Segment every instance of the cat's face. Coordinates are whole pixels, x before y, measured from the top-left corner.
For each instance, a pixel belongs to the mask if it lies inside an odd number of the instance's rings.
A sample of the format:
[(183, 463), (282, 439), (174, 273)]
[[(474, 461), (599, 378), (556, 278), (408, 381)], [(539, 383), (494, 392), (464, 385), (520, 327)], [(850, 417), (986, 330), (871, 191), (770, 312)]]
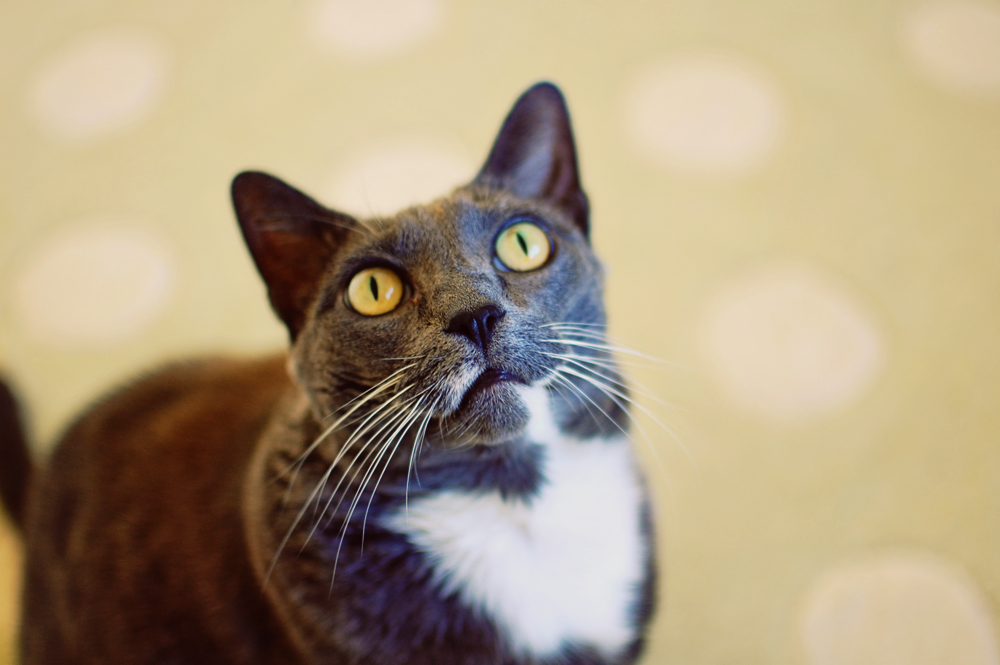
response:
[(277, 180), (261, 174), (241, 174), (234, 183), (234, 201), (248, 244), (268, 286), (272, 303), (290, 329), (296, 377), (312, 401), (318, 416), (328, 420), (364, 402), (366, 414), (380, 408), (397, 416), (375, 419), (389, 428), (431, 428), (452, 444), (491, 443), (515, 438), (527, 424), (528, 413), (518, 386), (550, 385), (568, 350), (560, 341), (569, 325), (604, 326), (601, 269), (587, 241), (587, 201), (579, 187), (571, 134), (561, 96), (552, 86), (540, 85), (526, 92), (509, 116), (483, 170), (473, 183), (429, 205), (410, 208), (390, 218), (359, 221), (325, 209)]
[[(407, 390), (397, 398), (418, 411), (430, 409), (461, 442), (493, 442), (517, 435), (526, 424), (527, 411), (518, 396), (517, 386), (548, 382), (563, 350), (551, 325), (572, 322), (602, 323), (601, 270), (580, 228), (557, 208), (478, 185), (457, 190), (452, 196), (422, 207), (411, 208), (390, 219), (371, 221), (352, 232), (335, 255), (324, 275), (314, 308), (297, 338), (293, 351), (299, 378), (326, 414), (342, 407), (345, 397), (354, 397), (392, 375), (393, 394)], [(536, 243), (535, 257), (528, 257), (507, 229), (516, 224)], [(385, 313), (365, 315), (365, 305), (381, 290), (382, 300), (395, 306)], [(509, 257), (512, 249), (527, 258), (542, 259), (538, 266), (528, 261), (527, 270), (514, 270), (503, 262), (503, 255), (518, 269), (526, 266)], [(357, 275), (364, 290), (352, 303), (350, 285)], [(384, 291), (399, 290), (387, 302)], [(365, 271), (374, 266), (390, 273)]]

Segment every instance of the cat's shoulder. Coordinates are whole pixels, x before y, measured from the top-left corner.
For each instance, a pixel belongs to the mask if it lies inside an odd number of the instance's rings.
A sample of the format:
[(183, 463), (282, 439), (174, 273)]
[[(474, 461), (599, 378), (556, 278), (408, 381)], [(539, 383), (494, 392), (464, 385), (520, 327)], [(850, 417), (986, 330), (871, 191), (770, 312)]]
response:
[(99, 450), (104, 454), (137, 449), (151, 450), (158, 445), (180, 445), (182, 439), (208, 439), (229, 438), (226, 433), (261, 427), (290, 386), (284, 354), (260, 358), (210, 357), (170, 363), (119, 386), (92, 404), (67, 428), (56, 449), (54, 458), (71, 454), (75, 450)]
[(204, 399), (206, 408), (217, 410), (228, 404), (238, 404), (257, 395), (279, 393), (289, 386), (285, 355), (274, 355), (261, 358), (207, 357), (169, 363), (142, 375), (114, 389), (101, 398), (85, 412), (80, 421), (118, 417), (126, 418), (118, 425), (127, 425), (129, 420), (139, 420), (151, 414), (183, 404), (191, 405)]

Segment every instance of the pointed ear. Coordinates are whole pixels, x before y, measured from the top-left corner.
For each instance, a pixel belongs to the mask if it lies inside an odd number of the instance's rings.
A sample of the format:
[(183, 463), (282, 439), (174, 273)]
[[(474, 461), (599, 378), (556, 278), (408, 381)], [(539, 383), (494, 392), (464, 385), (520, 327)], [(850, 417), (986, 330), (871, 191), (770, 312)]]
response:
[(287, 327), (293, 343), (304, 324), (310, 306), (317, 293), (321, 279), (334, 252), (356, 221), (345, 215), (328, 210), (310, 198), (278, 179), (261, 172), (243, 172), (236, 176), (231, 187), (234, 209), (246, 243), (267, 288), (271, 305)]
[(544, 82), (531, 87), (518, 100), (504, 122), (485, 164), (474, 182), (503, 188), (521, 197), (545, 200), (563, 209), (577, 224), (587, 237), (589, 229), (589, 207), (587, 198), (580, 186), (575, 147), (568, 113), (563, 96), (557, 87), (550, 83)]

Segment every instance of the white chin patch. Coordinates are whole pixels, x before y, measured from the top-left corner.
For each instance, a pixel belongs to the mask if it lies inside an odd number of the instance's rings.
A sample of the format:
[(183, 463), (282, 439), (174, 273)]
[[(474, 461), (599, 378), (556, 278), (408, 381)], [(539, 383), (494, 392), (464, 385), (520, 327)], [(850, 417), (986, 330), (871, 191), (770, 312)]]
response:
[(529, 503), (517, 500), (504, 501), (497, 492), (471, 493), (449, 491), (411, 502), (408, 508), (389, 517), (385, 526), (405, 535), (428, 556), (445, 591), (458, 593), (471, 607), (480, 608), (502, 629), (516, 650), (540, 657), (553, 654), (566, 643), (586, 644), (613, 655), (637, 636), (632, 613), (640, 593), (645, 571), (646, 547), (641, 529), (642, 493), (628, 442), (623, 439), (577, 441), (564, 436), (555, 425), (545, 388), (523, 388), (522, 396), (531, 414), (526, 437), (545, 447), (544, 475), (547, 481), (536, 498)]

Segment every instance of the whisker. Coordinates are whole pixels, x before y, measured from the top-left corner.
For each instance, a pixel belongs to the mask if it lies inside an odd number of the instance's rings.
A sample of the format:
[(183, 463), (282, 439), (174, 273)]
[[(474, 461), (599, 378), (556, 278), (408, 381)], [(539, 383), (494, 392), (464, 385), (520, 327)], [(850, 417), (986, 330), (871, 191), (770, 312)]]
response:
[[(352, 445), (352, 439), (356, 435), (352, 435), (341, 448), (337, 455), (305, 501), (292, 523), (276, 551), (265, 577), (265, 585), (273, 571), (279, 558), (295, 530), (301, 522), (313, 501), (317, 500), (318, 495), (324, 488), (333, 470)], [(379, 406), (374, 413), (370, 415), (369, 419), (375, 416), (411, 388), (413, 386), (407, 386), (400, 391), (385, 403)], [(297, 468), (290, 482), (290, 486), (286, 493), (286, 501), (291, 489), (291, 485), (298, 472)], [(320, 440), (326, 435), (333, 431), (332, 426), (326, 433), (316, 440)], [(307, 544), (315, 530), (315, 527), (306, 539)], [(341, 422), (350, 414), (345, 414), (337, 423)], [(319, 444), (314, 442), (310, 448), (314, 448)]]
[[(415, 437), (408, 465), (406, 482), (404, 494), (404, 512), (408, 515), (408, 494), (411, 472), (415, 471), (415, 464), (417, 459), (430, 421), (437, 406), (441, 399), (440, 395), (428, 409)], [(417, 475), (417, 481), (419, 485), (419, 475)]]
[[(344, 472), (340, 480), (329, 498), (322, 514), (323, 516), (329, 511), (329, 507), (347, 476), (364, 451), (374, 445), (373, 451), (381, 442), (378, 437), (395, 424), (403, 414), (406, 408), (432, 388), (428, 388), (409, 399), (404, 403), (398, 405), (390, 412), (371, 425), (370, 429), (381, 422), (382, 426), (377, 430)], [(332, 519), (339, 509), (347, 495), (341, 498), (330, 514)], [(353, 483), (361, 472), (360, 467), (351, 478), (350, 483)], [(362, 462), (362, 468), (371, 456), (371, 451)], [(365, 432), (361, 432), (351, 436), (359, 436)]]
[[(396, 437), (396, 443), (386, 460), (384, 467), (376, 482), (369, 499), (362, 525), (362, 536), (361, 549), (363, 553), (364, 542), (367, 520), (371, 506), (380, 483), (390, 463), (410, 426), (421, 414), (420, 409), (423, 403), (422, 399), (421, 402), (414, 406), (408, 418), (399, 426), (391, 439)], [(377, 464), (378, 460), (374, 463)]]
[(586, 339), (592, 339), (604, 343), (611, 341), (611, 338), (602, 331), (598, 332), (590, 330), (583, 330), (572, 328), (554, 328), (552, 330), (562, 335), (567, 336)]
[(688, 458), (691, 463), (697, 468), (697, 463), (675, 433), (650, 411), (624, 393), (593, 378), (585, 375), (571, 368), (561, 366), (560, 370), (588, 382), (603, 392), (624, 410), (642, 434), (662, 470), (662, 465), (651, 441), (644, 429), (624, 405), (618, 399), (632, 405), (644, 413), (672, 437)]
[[(350, 400), (327, 416), (328, 417), (352, 404), (367, 395), (372, 396), (381, 392), (387, 387), (396, 383), (402, 380), (401, 374), (407, 370), (417, 366), (417, 363), (411, 363), (397, 369), (373, 386), (354, 398)], [(387, 383), (392, 380), (391, 384)], [(366, 400), (371, 398), (369, 396)]]
[(620, 373), (619, 366), (624, 363), (616, 362), (610, 358), (594, 356), (587, 356), (574, 353), (554, 353), (543, 351), (542, 353), (548, 356), (562, 360), (568, 360), (585, 364), (603, 369), (616, 374)]
[[(356, 441), (381, 423), (381, 425), (368, 441), (364, 443), (361, 449), (344, 471), (326, 503), (306, 541), (311, 538), (329, 510), (332, 503), (351, 470), (365, 452), (373, 446), (377, 448), (378, 437), (395, 423), (406, 407), (421, 395), (417, 395), (385, 412), (372, 422), (366, 421), (366, 425), (354, 432), (348, 441)], [(343, 501), (343, 496), (330, 514), (335, 515)], [(362, 468), (371, 456), (370, 452), (361, 463)], [(349, 484), (355, 481), (360, 469), (352, 476)], [(383, 405), (380, 410), (387, 406)]]
[[(294, 470), (285, 494), (285, 504), (287, 502), (299, 472), (308, 457), (326, 438), (364, 405), (380, 393), (398, 383), (401, 379), (388, 382), (392, 375), (362, 394), (367, 395), (364, 399), (358, 402), (346, 413), (324, 431), (297, 459), (289, 468)], [(400, 391), (377, 409), (369, 416), (376, 414), (409, 389), (408, 387)], [(393, 373), (398, 374), (402, 369)], [(350, 438), (344, 445), (348, 445)], [(287, 473), (287, 469), (282, 473)]]
[[(546, 324), (540, 324), (539, 328), (548, 328), (560, 334), (564, 338), (540, 340), (546, 342), (572, 344), (583, 346), (589, 344), (593, 344), (595, 348), (643, 358), (657, 364), (664, 364), (694, 372), (698, 372), (695, 368), (679, 363), (665, 360), (639, 352), (620, 343), (612, 336), (606, 333), (606, 324), (602, 323), (566, 322), (555, 322)], [(574, 336), (581, 339), (572, 339)], [(570, 339), (565, 339), (567, 335)]]
[(545, 328), (570, 327), (584, 327), (605, 329), (607, 324), (603, 323), (573, 322), (551, 322), (549, 323), (542, 324), (538, 327)]
[[(585, 377), (580, 377), (596, 387), (624, 412), (629, 419), (639, 430), (659, 469), (672, 501), (675, 499), (666, 469), (650, 438), (643, 427), (617, 397), (611, 394), (597, 382)], [(635, 442), (633, 437), (613, 419), (608, 416), (602, 407), (595, 402), (580, 388), (565, 377), (560, 378), (590, 401), (620, 429), (630, 441)], [(563, 367), (556, 370), (561, 371), (567, 369)], [(673, 435), (668, 428), (664, 427), (664, 429)], [(683, 443), (677, 442), (684, 450)]]
[(591, 408), (585, 403), (588, 402), (598, 409), (604, 417), (618, 428), (629, 440), (633, 440), (632, 435), (613, 418), (598, 404), (578, 386), (573, 383), (567, 378), (561, 375), (558, 370), (553, 376), (557, 381), (575, 391), (586, 400), (584, 405), (593, 416), (593, 412), (589, 409)]
[(642, 358), (656, 364), (673, 366), (684, 369), (693, 369), (682, 364), (663, 360), (625, 347), (580, 340), (561, 338), (555, 339), (543, 339), (539, 341), (544, 342), (576, 346), (593, 350), (602, 351)]
[(543, 352), (544, 355), (572, 363), (583, 370), (592, 372), (603, 379), (625, 390), (630, 389), (660, 404), (669, 405), (643, 386), (633, 381), (627, 384), (620, 380), (606, 374), (599, 372), (591, 366), (617, 373), (617, 368), (611, 363), (604, 363), (588, 357), (575, 355), (555, 354)]
[[(340, 541), (337, 548), (331, 580), (331, 593), (343, 544), (351, 519), (358, 504), (380, 461), (395, 439), (396, 444), (389, 456), (379, 478), (379, 483), (395, 452), (398, 448), (399, 442), (398, 438), (404, 433), (415, 417), (420, 413), (413, 409), (384, 440), (375, 459), (370, 464), (350, 505), (342, 527), (340, 531)], [(375, 490), (373, 489), (362, 525), (362, 553), (368, 513)]]
[[(314, 440), (297, 459), (296, 463), (303, 461), (319, 446), (326, 437), (340, 426), (354, 413), (366, 403), (403, 379), (399, 375), (410, 368), (415, 367), (417, 363), (412, 363), (398, 369), (373, 386), (347, 402), (329, 415), (331, 416), (339, 410), (350, 407), (348, 411), (339, 418)], [(277, 476), (285, 475), (291, 467)]]

